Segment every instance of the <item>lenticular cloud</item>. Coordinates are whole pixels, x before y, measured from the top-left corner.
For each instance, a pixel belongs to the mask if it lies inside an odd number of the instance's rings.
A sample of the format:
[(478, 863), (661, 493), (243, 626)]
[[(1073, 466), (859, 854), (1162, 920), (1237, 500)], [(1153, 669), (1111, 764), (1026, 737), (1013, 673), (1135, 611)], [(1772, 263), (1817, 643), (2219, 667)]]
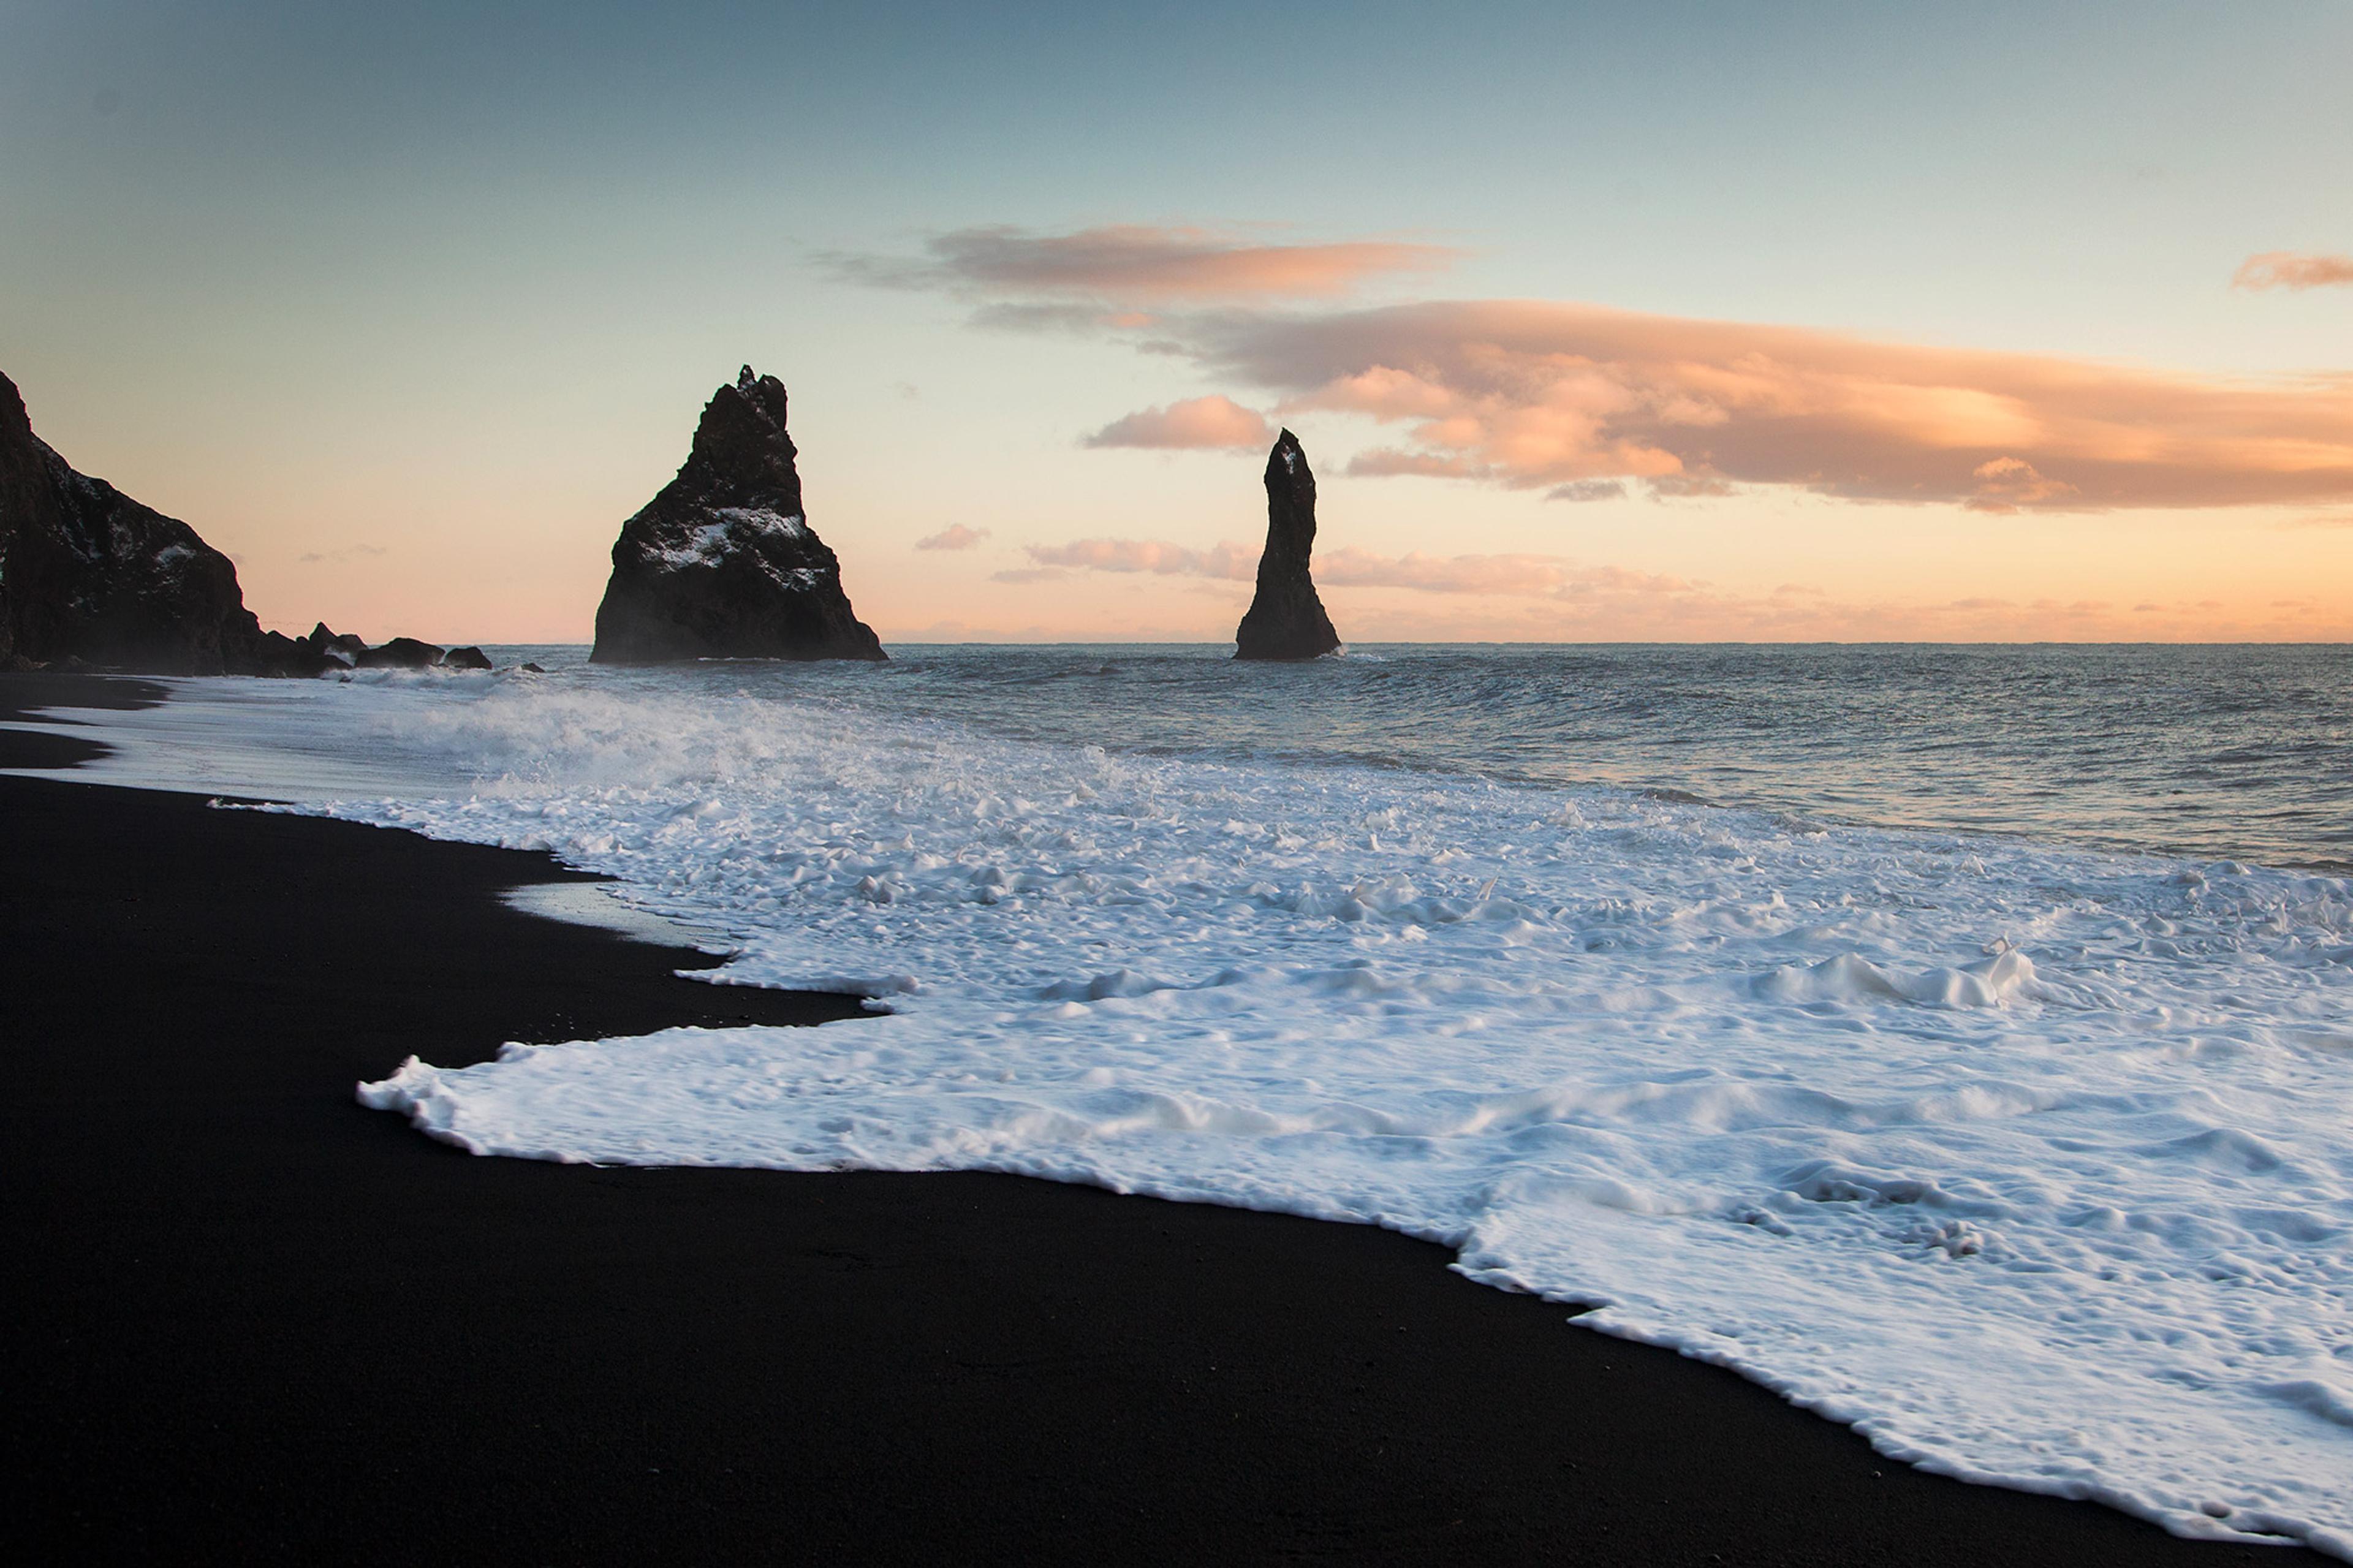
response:
[(1310, 315), (1240, 312), (1192, 317), (1172, 333), (1218, 373), (1280, 393), (1291, 405), (1357, 413), (1407, 429), (1416, 447), (1388, 450), (1355, 471), (1450, 474), (1538, 488), (1630, 478), (1688, 494), (1691, 485), (1772, 484), (1862, 500), (1955, 503), (1999, 511), (2305, 503), (2353, 498), (2353, 376), (2258, 384), (2026, 354), (1887, 343), (1805, 329), (1653, 316), (1577, 304), (1509, 300), (1434, 302)]
[(1264, 416), (1226, 397), (1215, 395), (1138, 411), (1113, 422), (1086, 437), (1082, 444), (1092, 447), (1119, 447), (1227, 449), (1260, 449), (1270, 444), (1275, 433)]

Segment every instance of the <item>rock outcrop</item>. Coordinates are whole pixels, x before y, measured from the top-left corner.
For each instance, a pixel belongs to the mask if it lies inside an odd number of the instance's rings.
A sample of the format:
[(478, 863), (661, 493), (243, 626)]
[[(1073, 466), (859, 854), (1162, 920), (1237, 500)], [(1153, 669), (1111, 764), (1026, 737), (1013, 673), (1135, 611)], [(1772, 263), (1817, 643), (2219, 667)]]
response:
[(295, 678), (311, 678), (347, 669), (348, 662), (321, 652), (303, 639), (293, 639), (273, 630), (262, 632), (259, 657), (232, 665), (227, 672)]
[(422, 669), (439, 666), (444, 662), (445, 651), (440, 647), (406, 637), (396, 637), (384, 644), (362, 648), (354, 657), (354, 667), (364, 668)]
[(0, 667), (75, 660), (165, 674), (263, 673), (283, 652), (265, 637), (253, 614), (245, 608), (234, 565), (184, 522), (160, 514), (100, 480), (79, 473), (34, 433), (17, 386), (0, 374)]
[(594, 662), (636, 664), (722, 658), (882, 659), (886, 658), (873, 631), (857, 619), (840, 584), (839, 560), (807, 526), (796, 465), (797, 448), (786, 432), (786, 391), (779, 382), (744, 367), (734, 384), (720, 387), (702, 412), (689, 458), (671, 482), (624, 525), (612, 552), (613, 571), (596, 616)]
[(1337, 651), (1342, 645), (1314, 586), (1309, 563), (1316, 531), (1314, 479), (1302, 448), (1293, 433), (1283, 428), (1271, 449), (1263, 479), (1269, 500), (1269, 531), (1258, 569), (1255, 596), (1237, 632), (1237, 659), (1307, 661)]
[[(456, 672), (484, 672), (493, 670), (493, 663), (479, 647), (463, 646), (448, 648), (406, 637), (396, 637), (374, 647), (354, 634), (336, 634), (322, 622), (292, 646), (317, 667), (302, 673), (321, 673), (355, 668), (438, 669)], [(537, 670), (537, 666), (527, 665), (521, 668)]]
[(355, 658), (356, 655), (366, 650), (368, 644), (355, 634), (336, 634), (322, 621), (315, 624), (312, 631), (301, 640), (315, 650), (331, 655), (341, 654)]
[(79, 473), (34, 433), (16, 384), (0, 374), (0, 668), (96, 667), (156, 674), (312, 677), (368, 666), (488, 669), (491, 662), (476, 648), (447, 659), (438, 647), (399, 637), (375, 649), (356, 636), (333, 634), (322, 622), (300, 640), (262, 629), (243, 601), (234, 565), (189, 527), (122, 495), (104, 481)]

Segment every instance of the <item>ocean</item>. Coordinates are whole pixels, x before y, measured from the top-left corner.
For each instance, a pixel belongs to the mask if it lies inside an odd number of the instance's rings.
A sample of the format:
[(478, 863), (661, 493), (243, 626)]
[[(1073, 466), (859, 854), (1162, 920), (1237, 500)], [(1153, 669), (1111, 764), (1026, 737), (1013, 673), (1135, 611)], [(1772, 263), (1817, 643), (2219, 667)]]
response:
[(546, 675), (367, 674), (350, 682), (182, 681), (162, 709), (90, 716), (122, 750), (79, 775), (286, 800), (284, 807), (555, 855), (613, 878), (630, 918), (669, 920), (733, 955), (717, 982), (855, 991), (877, 1016), (812, 1029), (672, 1030), (640, 1038), (522, 1047), (461, 1071), (412, 1060), (360, 1096), (477, 1153), (612, 1163), (996, 1170), (1388, 1226), (1450, 1245), (1470, 1278), (1591, 1308), (1577, 1322), (1730, 1366), (1932, 1470), (2114, 1503), (2192, 1536), (2292, 1538), (2353, 1560), (2353, 649), (2342, 647), (1370, 647), (1304, 667), (1238, 666), (1217, 647), (895, 647), (891, 665), (590, 668), (581, 648), (494, 649)]

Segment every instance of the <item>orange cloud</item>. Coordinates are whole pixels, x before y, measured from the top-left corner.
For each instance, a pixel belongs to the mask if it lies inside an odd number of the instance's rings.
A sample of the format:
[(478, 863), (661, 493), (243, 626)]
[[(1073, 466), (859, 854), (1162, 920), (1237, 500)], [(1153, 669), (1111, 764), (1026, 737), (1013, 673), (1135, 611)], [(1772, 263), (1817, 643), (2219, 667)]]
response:
[(1082, 444), (1090, 447), (1133, 447), (1182, 449), (1254, 448), (1271, 445), (1275, 431), (1262, 416), (1224, 396), (1214, 395), (1130, 414), (1083, 438)]
[(1964, 503), (1968, 509), (1996, 512), (2013, 512), (2023, 507), (2057, 500), (2075, 493), (2074, 487), (2044, 478), (2032, 465), (2011, 456), (1989, 460), (1971, 471), (1979, 485)]
[(2279, 288), (2299, 290), (2329, 286), (2353, 286), (2353, 257), (2279, 251), (2251, 255), (2233, 274), (2232, 287), (2244, 289), (2263, 290)]
[(2304, 504), (2353, 500), (2353, 375), (2258, 383), (2022, 353), (1913, 346), (1806, 329), (1658, 316), (1547, 301), (1441, 301), (1322, 313), (1203, 312), (1159, 323), (1208, 369), (1276, 391), (1288, 407), (1353, 412), (1405, 427), (1414, 445), (1366, 453), (1350, 471), (1474, 477), (1576, 496), (1591, 481), (1645, 479), (1656, 495), (1724, 494), (1735, 484), (1786, 486), (1858, 500), (1955, 503), (1994, 510)]
[(941, 531), (917, 541), (913, 548), (919, 551), (936, 551), (957, 552), (974, 548), (988, 536), (989, 530), (976, 530), (963, 524), (955, 524)]
[(1381, 276), (1433, 272), (1451, 265), (1458, 253), (1443, 247), (1386, 241), (1269, 245), (1203, 228), (1118, 224), (1059, 235), (1038, 234), (1005, 225), (974, 227), (934, 237), (921, 259), (843, 256), (828, 258), (836, 269), (864, 281), (896, 287), (939, 288), (1003, 297), (1073, 297), (1133, 306), (1213, 300), (1338, 298)]

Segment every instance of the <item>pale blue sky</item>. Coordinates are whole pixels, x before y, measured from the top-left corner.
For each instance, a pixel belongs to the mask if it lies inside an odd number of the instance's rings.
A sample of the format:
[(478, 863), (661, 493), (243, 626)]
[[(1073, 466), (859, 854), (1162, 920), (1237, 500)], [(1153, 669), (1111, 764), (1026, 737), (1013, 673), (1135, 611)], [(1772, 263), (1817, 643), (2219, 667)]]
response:
[[(1108, 223), (1188, 225), (1304, 241), (1406, 238), (1465, 251), (1454, 270), (1375, 294), (1527, 298), (2151, 365), (2211, 376), (2341, 371), (2353, 362), (2353, 289), (2247, 293), (2228, 284), (2252, 252), (2353, 250), (2353, 5), (1706, 5), (794, 7), (732, 5), (343, 7), (9, 1), (0, 26), (0, 354), (56, 445), (235, 550), (264, 616), (334, 612), (444, 635), (544, 634), (587, 622), (611, 531), (675, 465), (701, 398), (748, 358), (792, 386), (818, 523), (850, 564), (873, 552), (876, 616), (917, 630), (960, 595), (982, 631), (1057, 630), (1050, 605), (988, 583), (981, 555), (910, 559), (909, 540), (977, 516), (1000, 550), (1094, 534), (1247, 539), (1256, 466), (1246, 456), (1084, 452), (1075, 437), (1137, 407), (1225, 388), (1182, 359), (967, 328), (968, 300), (848, 284), (818, 264), (828, 252), (914, 254), (930, 235), (983, 224), (1058, 233)], [(1836, 594), (1886, 512), (1759, 493), (1706, 527), (1636, 500), (1570, 519), (1525, 494), (1412, 479), (1352, 482), (1373, 544), (1408, 549), (1414, 520), (1444, 507), (1465, 549), (1543, 552), (1683, 575), (1778, 537), (1744, 574), (1807, 569)], [(1909, 509), (1900, 527), (1948, 540), (1948, 559), (1907, 538), (1853, 582), (1883, 597), (1942, 594), (1983, 522)], [(2257, 552), (2281, 581), (2353, 582), (2349, 529), (2280, 530)], [(1216, 626), (1221, 588), (1150, 601), (1160, 630)], [(1302, 434), (1343, 453), (1374, 433), (1335, 422)], [(2211, 521), (2214, 558), (2245, 554), (2229, 517)], [(2077, 599), (2098, 586), (2069, 577), (2039, 591)]]

